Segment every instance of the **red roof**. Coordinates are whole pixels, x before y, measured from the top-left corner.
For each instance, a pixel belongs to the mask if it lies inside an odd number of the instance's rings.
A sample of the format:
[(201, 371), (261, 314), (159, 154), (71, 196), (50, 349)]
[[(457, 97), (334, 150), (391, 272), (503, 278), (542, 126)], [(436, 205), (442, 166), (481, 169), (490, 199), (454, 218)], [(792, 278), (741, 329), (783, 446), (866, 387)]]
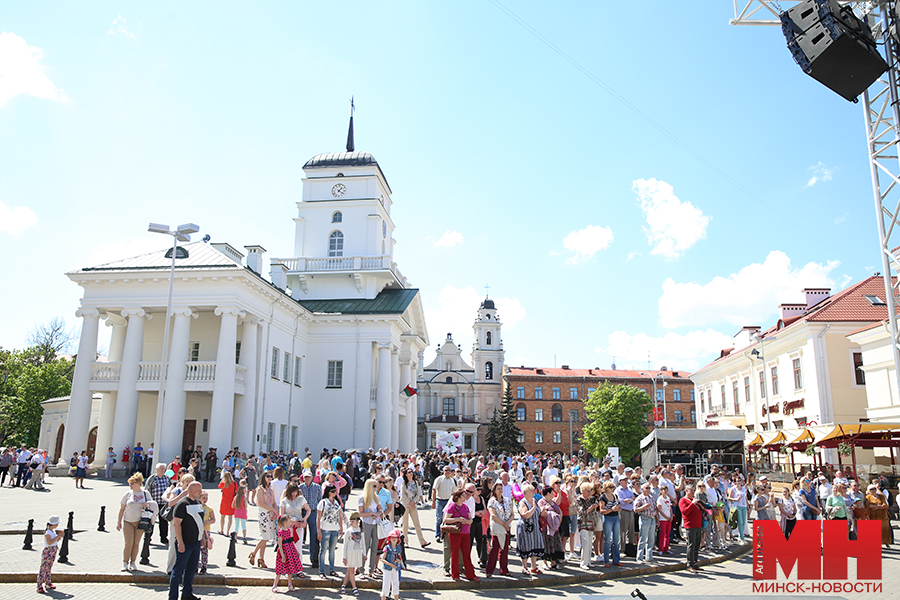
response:
[(651, 379), (647, 376), (640, 373), (655, 374), (664, 374), (667, 379), (689, 379), (690, 373), (678, 370), (672, 371), (653, 370), (649, 371), (625, 370), (575, 369), (549, 368), (543, 367), (509, 367), (509, 375), (515, 376), (536, 377), (567, 378), (577, 378), (624, 379)]
[[(813, 306), (805, 314), (794, 316), (784, 320), (780, 319), (774, 326), (759, 333), (764, 338), (801, 322), (845, 322), (880, 323), (888, 318), (887, 305), (874, 305), (864, 296), (876, 296), (883, 300), (885, 296), (884, 281), (882, 276), (872, 276), (845, 289)], [(720, 357), (712, 361), (700, 370), (704, 369), (734, 353), (734, 349), (727, 353), (723, 352)], [(754, 343), (739, 350), (744, 351), (757, 345)]]

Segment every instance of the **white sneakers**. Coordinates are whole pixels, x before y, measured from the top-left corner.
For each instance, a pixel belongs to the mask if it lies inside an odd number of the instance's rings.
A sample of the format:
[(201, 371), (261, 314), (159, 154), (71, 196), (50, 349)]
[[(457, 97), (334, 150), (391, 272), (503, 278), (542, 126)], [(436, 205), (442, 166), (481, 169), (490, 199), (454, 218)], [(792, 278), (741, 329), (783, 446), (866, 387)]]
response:
[(123, 561), (123, 566), (121, 570), (124, 571), (128, 571), (129, 569), (129, 564), (126, 560), (124, 563)]
[(127, 567), (127, 570), (130, 571), (136, 571), (136, 566), (134, 562), (130, 562)]

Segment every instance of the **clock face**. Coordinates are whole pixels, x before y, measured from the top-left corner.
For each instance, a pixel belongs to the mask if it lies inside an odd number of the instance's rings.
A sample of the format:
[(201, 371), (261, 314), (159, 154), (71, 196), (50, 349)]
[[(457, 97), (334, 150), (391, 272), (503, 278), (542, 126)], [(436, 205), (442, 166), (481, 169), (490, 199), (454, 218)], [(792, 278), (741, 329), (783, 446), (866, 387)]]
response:
[(334, 197), (339, 198), (345, 195), (346, 191), (346, 188), (344, 184), (338, 183), (333, 186), (331, 192)]

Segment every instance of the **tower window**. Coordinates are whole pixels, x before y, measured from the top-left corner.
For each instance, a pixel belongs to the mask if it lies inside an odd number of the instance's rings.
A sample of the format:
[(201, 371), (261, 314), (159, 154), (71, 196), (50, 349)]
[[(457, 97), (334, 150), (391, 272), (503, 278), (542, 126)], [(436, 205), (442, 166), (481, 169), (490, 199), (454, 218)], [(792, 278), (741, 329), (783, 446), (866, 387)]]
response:
[(332, 218), (332, 223), (342, 223), (342, 213), (341, 211), (337, 211), (333, 213)]
[(456, 407), (455, 398), (446, 397), (448, 398), (443, 398), (443, 414), (447, 416), (456, 416)]
[(491, 345), (492, 343), (492, 335), (490, 331), (486, 332), (486, 345)]
[(489, 361), (485, 363), (485, 379), (490, 380), (494, 379), (493, 378), (493, 363)]
[(329, 248), (328, 257), (339, 257), (343, 256), (343, 251), (344, 237), (341, 231), (335, 231), (330, 234), (329, 241)]

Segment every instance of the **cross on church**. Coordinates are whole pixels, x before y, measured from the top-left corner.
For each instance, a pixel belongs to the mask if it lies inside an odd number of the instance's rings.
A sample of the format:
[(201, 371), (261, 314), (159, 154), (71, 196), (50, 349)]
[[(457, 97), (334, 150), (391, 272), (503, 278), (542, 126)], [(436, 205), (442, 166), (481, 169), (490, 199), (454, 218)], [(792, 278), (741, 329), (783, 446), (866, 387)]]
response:
[(488, 285), (483, 286), (485, 287), (486, 293), (486, 297), (488, 296), (489, 288), (491, 287)]

